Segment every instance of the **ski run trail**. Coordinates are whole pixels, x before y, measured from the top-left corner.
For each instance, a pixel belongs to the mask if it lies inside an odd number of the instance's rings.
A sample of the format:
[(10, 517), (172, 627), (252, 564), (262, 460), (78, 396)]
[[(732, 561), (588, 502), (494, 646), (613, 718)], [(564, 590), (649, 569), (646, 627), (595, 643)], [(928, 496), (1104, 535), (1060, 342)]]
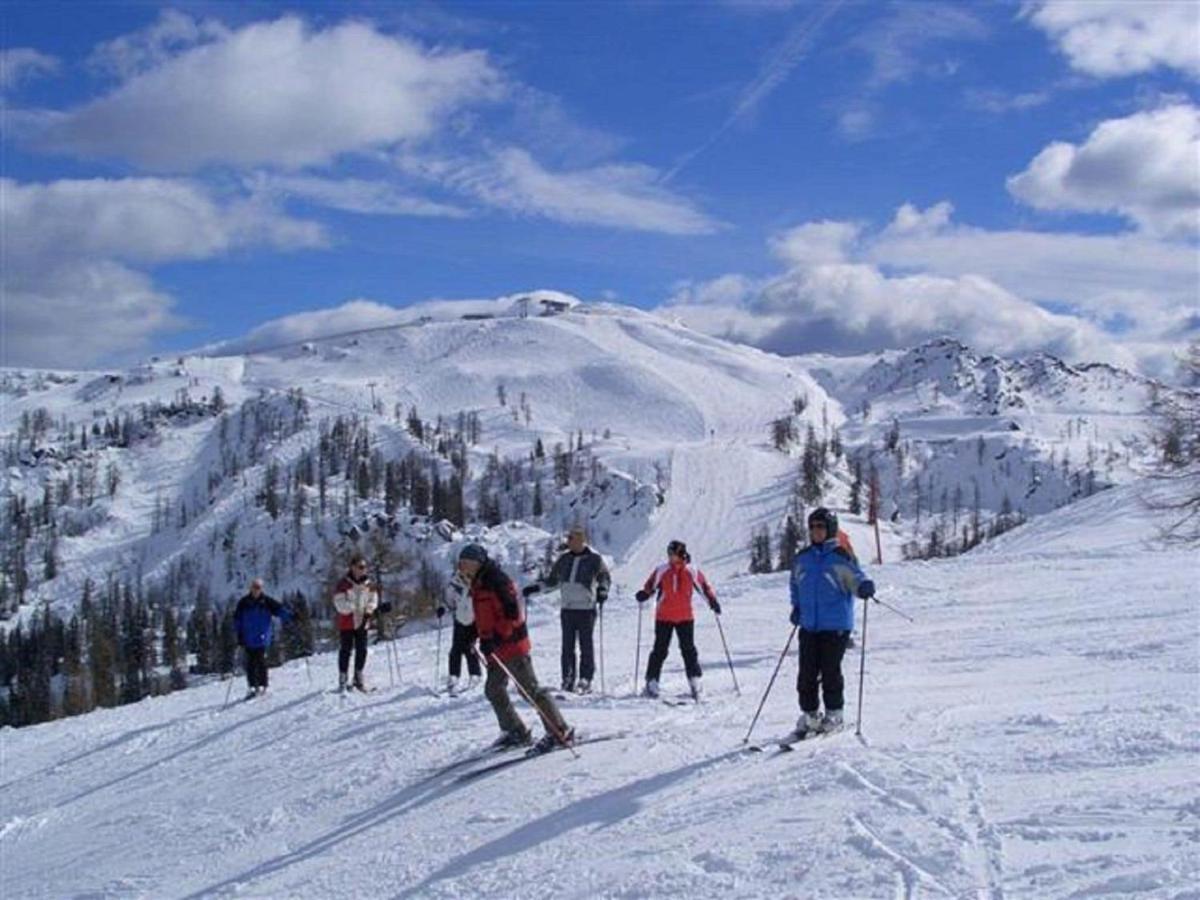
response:
[[(343, 697), (329, 692), (336, 679), (333, 655), (274, 669), (267, 697), (222, 708), (229, 682), (215, 682), (129, 706), (0, 734), (0, 897), (538, 898), (781, 897), (957, 898), (1082, 897), (1194, 898), (1200, 896), (1197, 558), (1193, 550), (1159, 547), (1140, 484), (1113, 490), (1039, 518), (967, 556), (945, 561), (867, 566), (884, 599), (915, 617), (913, 624), (874, 604), (868, 618), (863, 741), (854, 735), (860, 647), (845, 658), (848, 729), (783, 752), (746, 753), (742, 740), (789, 633), (785, 574), (721, 579), (722, 619), (743, 694), (736, 696), (711, 612), (698, 604), (696, 633), (707, 685), (704, 704), (675, 706), (632, 697), (637, 611), (629, 597), (669, 530), (683, 526), (709, 557), (723, 546), (704, 524), (738, 493), (722, 494), (713, 466), (737, 469), (718, 436), (676, 454), (673, 478), (707, 484), (711, 493), (668, 505), (630, 561), (625, 585), (605, 609), (605, 694), (566, 699), (561, 708), (582, 735), (618, 737), (464, 779), (471, 766), (438, 770), (492, 741), (496, 722), (481, 692), (433, 697), (435, 632), (417, 633), (395, 643), (400, 680), (392, 686), (387, 646), (374, 645), (367, 672), (377, 692)], [(754, 732), (763, 742), (790, 729), (796, 715), (794, 643)], [(558, 683), (558, 613), (548, 601), (530, 613), (536, 670), (545, 684)], [(667, 698), (686, 689), (675, 647), (662, 676)], [(641, 659), (648, 653), (649, 616), (645, 617)]]

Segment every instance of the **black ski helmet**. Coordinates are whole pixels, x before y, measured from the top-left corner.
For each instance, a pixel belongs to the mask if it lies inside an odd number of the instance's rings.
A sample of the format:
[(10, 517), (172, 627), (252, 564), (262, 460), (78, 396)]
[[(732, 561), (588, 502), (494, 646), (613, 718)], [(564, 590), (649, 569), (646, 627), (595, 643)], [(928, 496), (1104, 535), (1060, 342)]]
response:
[(807, 522), (810, 529), (816, 523), (824, 524), (826, 531), (826, 540), (833, 539), (837, 537), (839, 529), (839, 522), (836, 513), (824, 507), (818, 507), (808, 515)]
[(471, 543), (463, 547), (458, 556), (459, 561), (468, 560), (476, 562), (482, 565), (488, 561), (488, 556), (485, 548), (479, 544)]
[(686, 562), (691, 560), (687, 550), (686, 545), (683, 541), (677, 540), (673, 540), (668, 543), (667, 550), (668, 555), (674, 555), (678, 556)]

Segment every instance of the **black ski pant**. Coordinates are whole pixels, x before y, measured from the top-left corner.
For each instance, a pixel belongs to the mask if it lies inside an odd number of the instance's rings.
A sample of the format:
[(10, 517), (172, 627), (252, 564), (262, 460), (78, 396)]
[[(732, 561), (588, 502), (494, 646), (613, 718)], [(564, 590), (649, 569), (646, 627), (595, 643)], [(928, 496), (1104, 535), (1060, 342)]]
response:
[(797, 688), (801, 710), (814, 715), (818, 709), (818, 684), (823, 698), (826, 712), (842, 711), (844, 704), (844, 681), (841, 666), (849, 635), (849, 631), (815, 631), (799, 630), (799, 669)]
[(473, 676), (481, 676), (481, 670), (479, 659), (471, 647), (478, 636), (474, 624), (465, 625), (455, 620), (453, 624), (453, 634), (449, 654), (449, 673), (451, 677), (458, 678), (461, 673), (461, 664), (465, 655), (469, 674)]
[(338, 662), (340, 675), (346, 675), (352, 650), (354, 654), (356, 674), (361, 673), (365, 666), (367, 656), (368, 636), (366, 626), (355, 630), (341, 630), (340, 635), (340, 644)]
[(672, 634), (677, 634), (679, 647), (684, 663), (688, 678), (700, 677), (702, 673), (694, 640), (694, 621), (676, 622), (655, 621), (655, 642), (649, 657), (646, 673), (646, 681), (658, 681), (663, 664), (668, 654)]
[(268, 679), (265, 648), (243, 648), (247, 681), (250, 688), (261, 687), (265, 689), (268, 685)]
[[(577, 671), (580, 679), (590, 682), (594, 676), (594, 653), (593, 636), (596, 614), (595, 609), (563, 609), (560, 614), (562, 631), (561, 669), (563, 686), (569, 689), (574, 685)], [(579, 648), (578, 670), (576, 666), (576, 642)]]

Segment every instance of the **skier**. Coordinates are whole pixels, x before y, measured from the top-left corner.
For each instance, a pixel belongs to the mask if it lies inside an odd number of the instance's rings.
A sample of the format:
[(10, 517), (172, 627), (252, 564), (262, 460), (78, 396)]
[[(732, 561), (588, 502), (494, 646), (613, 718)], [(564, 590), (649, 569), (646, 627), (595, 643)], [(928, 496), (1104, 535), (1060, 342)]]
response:
[(569, 744), (575, 733), (563, 718), (547, 689), (539, 687), (531, 659), (531, 647), (523, 605), (512, 581), (478, 544), (468, 544), (461, 550), (458, 560), (459, 575), (469, 587), (481, 652), (488, 663), (485, 694), (493, 707), (502, 733), (493, 745), (498, 748), (524, 746), (532, 742), (530, 731), (514, 709), (507, 691), (508, 673), (512, 674), (526, 694), (534, 701), (547, 726), (546, 733), (530, 751), (539, 753), (551, 750), (561, 741)]
[(361, 691), (366, 691), (363, 673), (367, 656), (367, 628), (378, 606), (380, 588), (369, 579), (365, 558), (356, 553), (351, 559), (348, 571), (337, 583), (332, 600), (337, 611), (336, 623), (340, 634), (339, 663), (339, 691), (346, 691), (350, 657), (353, 650), (355, 666), (352, 686)]
[[(801, 714), (794, 732), (798, 737), (810, 732), (834, 732), (843, 725), (844, 687), (841, 663), (854, 622), (854, 596), (869, 600), (875, 593), (874, 583), (865, 575), (852, 555), (840, 545), (837, 515), (821, 506), (810, 513), (807, 520), (810, 544), (796, 556), (790, 581), (791, 623), (799, 627), (800, 664), (797, 685)], [(819, 715), (818, 684), (824, 701), (825, 715)]]
[(466, 595), (467, 585), (456, 572), (451, 578), (444, 593), (443, 604), (436, 610), (439, 620), (449, 611), (453, 613), (453, 632), (448, 661), (449, 669), (446, 686), (449, 694), (454, 695), (459, 691), (462, 660), (465, 655), (469, 674), (468, 688), (474, 688), (481, 680), (481, 667), (473, 646), (477, 637), (472, 601)]
[[(544, 578), (525, 587), (522, 592), (526, 598), (546, 588), (560, 587), (562, 641), (561, 660), (562, 689), (568, 692), (576, 690), (581, 694), (590, 692), (595, 669), (593, 637), (594, 626), (599, 609), (607, 600), (611, 577), (602, 557), (588, 546), (585, 529), (577, 525), (568, 532), (567, 551), (561, 555)], [(579, 647), (579, 665), (577, 670), (575, 648), (577, 639)]]
[(268, 685), (268, 673), (265, 656), (272, 639), (273, 617), (278, 617), (285, 622), (293, 619), (293, 613), (285, 606), (264, 593), (262, 579), (256, 577), (251, 581), (248, 593), (239, 600), (233, 618), (238, 643), (243, 649), (248, 687), (247, 700), (266, 693)]
[(669, 649), (672, 633), (677, 633), (680, 651), (683, 657), (689, 685), (694, 699), (700, 699), (702, 673), (694, 640), (694, 618), (692, 610), (692, 599), (695, 588), (699, 587), (713, 612), (720, 616), (721, 608), (714, 591), (699, 568), (691, 565), (691, 558), (684, 543), (673, 539), (667, 546), (668, 561), (658, 566), (635, 595), (638, 602), (645, 603), (653, 592), (659, 592), (655, 625), (655, 642), (648, 661), (644, 694), (653, 698), (659, 696), (659, 677)]

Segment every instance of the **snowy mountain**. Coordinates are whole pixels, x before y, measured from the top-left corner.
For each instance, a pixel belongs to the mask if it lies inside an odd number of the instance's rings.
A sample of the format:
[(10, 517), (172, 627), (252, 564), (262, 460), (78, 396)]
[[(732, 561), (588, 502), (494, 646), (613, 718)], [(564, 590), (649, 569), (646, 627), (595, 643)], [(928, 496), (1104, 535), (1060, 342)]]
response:
[[(585, 304), (558, 292), (541, 291), (486, 301), (415, 306), (395, 325), (346, 334), (286, 341), (269, 329), (222, 347), (108, 373), (3, 373), (6, 499), (22, 511), (6, 519), (2, 609), (8, 613), (23, 597), (27, 615), (47, 600), (68, 617), (87, 584), (132, 583), (170, 605), (222, 604), (255, 574), (265, 574), (276, 592), (321, 597), (337, 556), (371, 541), (409, 564), (394, 564), (396, 590), (427, 594), (436, 587), (418, 561), (441, 573), (452, 547), (468, 537), (488, 543), (508, 562), (530, 575), (568, 523), (588, 524), (595, 544), (631, 573), (647, 573), (670, 538), (684, 537), (709, 570), (720, 576), (746, 571), (753, 530), (778, 531), (787, 513), (799, 514), (797, 458), (807, 430), (821, 443), (821, 480), (807, 502), (854, 508), (852, 483), (874, 474), (879, 480), (887, 559), (938, 532), (942, 546), (1004, 514), (1017, 522), (1132, 477), (1148, 454), (1155, 383), (1108, 367), (1073, 368), (1046, 356), (1013, 362), (982, 356), (949, 339), (866, 359), (784, 358), (705, 336), (653, 314), (613, 304)], [(788, 417), (797, 439), (789, 456), (770, 447), (771, 422)], [(875, 544), (860, 515), (843, 517), (858, 547)]]
[[(583, 734), (624, 736), (467, 778), (478, 766), (442, 770), (492, 739), (496, 722), (483, 696), (433, 697), (437, 635), (428, 630), (397, 641), (399, 680), (393, 687), (385, 647), (376, 645), (367, 672), (381, 690), (348, 698), (328, 693), (336, 663), (328, 654), (275, 669), (267, 697), (224, 708), (227, 685), (218, 682), (90, 715), (0, 733), (0, 892), (6, 897), (736, 897), (1191, 897), (1200, 881), (1200, 796), (1194, 772), (1200, 745), (1200, 638), (1196, 626), (1194, 554), (1152, 540), (1163, 520), (1141, 502), (1148, 488), (1141, 482), (1086, 498), (957, 559), (869, 566), (884, 599), (916, 618), (912, 624), (875, 605), (845, 662), (850, 729), (783, 753), (745, 754), (742, 740), (788, 639), (785, 575), (717, 580), (740, 697), (736, 694), (712, 615), (702, 610), (696, 628), (709, 699), (698, 708), (630, 698), (639, 611), (620, 596), (605, 607), (605, 694), (563, 701), (564, 714)], [(790, 727), (796, 714), (794, 641), (751, 739), (765, 739)], [(556, 612), (539, 606), (531, 617), (535, 664), (544, 681), (557, 670)], [(669, 695), (684, 689), (683, 672), (674, 650), (663, 673)], [(854, 737), (860, 659), (866, 659), (861, 742)]]

